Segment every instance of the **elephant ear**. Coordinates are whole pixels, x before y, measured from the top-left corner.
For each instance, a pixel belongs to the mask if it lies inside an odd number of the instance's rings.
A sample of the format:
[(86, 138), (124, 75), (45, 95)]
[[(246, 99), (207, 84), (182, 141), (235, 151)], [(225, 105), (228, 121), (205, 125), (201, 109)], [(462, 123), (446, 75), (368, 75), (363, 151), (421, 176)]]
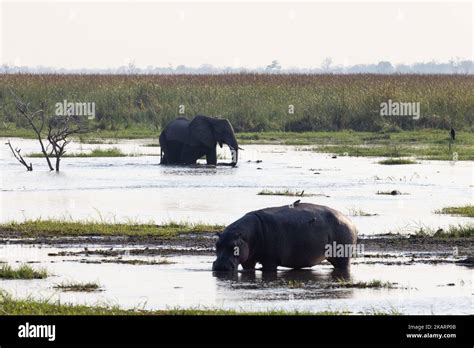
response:
[(190, 133), (192, 138), (196, 141), (203, 144), (207, 147), (211, 148), (216, 146), (216, 143), (213, 130), (212, 125), (209, 119), (203, 116), (197, 116), (190, 122), (189, 127)]

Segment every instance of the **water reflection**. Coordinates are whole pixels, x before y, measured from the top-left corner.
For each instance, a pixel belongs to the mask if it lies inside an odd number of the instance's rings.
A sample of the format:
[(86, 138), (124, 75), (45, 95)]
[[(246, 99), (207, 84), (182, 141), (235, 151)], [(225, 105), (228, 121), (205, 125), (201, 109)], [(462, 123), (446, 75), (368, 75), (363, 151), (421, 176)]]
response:
[(222, 282), (234, 281), (232, 282), (253, 283), (263, 281), (263, 282), (294, 283), (301, 283), (305, 284), (314, 283), (325, 283), (342, 280), (349, 281), (351, 278), (350, 270), (333, 269), (329, 272), (311, 269), (300, 269), (298, 270), (281, 270), (273, 272), (262, 272), (258, 270), (244, 270), (236, 272), (213, 272), (213, 276)]

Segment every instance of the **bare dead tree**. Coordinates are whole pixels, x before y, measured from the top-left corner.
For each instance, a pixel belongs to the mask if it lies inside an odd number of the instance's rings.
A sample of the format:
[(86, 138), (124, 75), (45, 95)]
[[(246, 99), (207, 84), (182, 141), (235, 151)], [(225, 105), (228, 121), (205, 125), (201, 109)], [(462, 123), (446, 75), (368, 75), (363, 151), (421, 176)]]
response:
[[(44, 104), (42, 108), (33, 112), (29, 110), (29, 103), (24, 102), (11, 91), (14, 98), (16, 108), (21, 115), (26, 119), (36, 135), (37, 139), (40, 143), (41, 151), (47, 162), (49, 169), (59, 171), (61, 158), (66, 152), (65, 148), (70, 141), (67, 137), (85, 130), (81, 125), (81, 118), (69, 115), (65, 116), (56, 116), (46, 117), (44, 111)], [(46, 138), (48, 142), (46, 145), (43, 141), (43, 131), (47, 131)], [(52, 165), (51, 158), (55, 158), (55, 166)]]
[(27, 120), (29, 124), (32, 128), (36, 135), (37, 139), (40, 144), (41, 150), (47, 162), (49, 168), (52, 172), (54, 170), (47, 152), (46, 146), (44, 144), (42, 138), (42, 132), (46, 123), (44, 111), (41, 109), (31, 112), (29, 109), (29, 103), (24, 103), (11, 89), (10, 91), (14, 99), (15, 106), (18, 112)]
[(54, 156), (56, 160), (55, 169), (58, 173), (59, 170), (61, 158), (66, 152), (65, 147), (71, 140), (67, 138), (74, 134), (81, 132), (81, 126), (79, 121), (76, 117), (70, 116), (65, 116), (63, 117), (54, 117), (49, 119), (48, 124), (48, 133), (47, 137), (48, 141), (51, 146), (51, 150), (50, 155)]
[(6, 145), (8, 145), (13, 155), (20, 163), (26, 167), (27, 171), (33, 171), (33, 167), (31, 162), (29, 165), (28, 165), (26, 161), (24, 159), (20, 152), (21, 152), (21, 149), (17, 148), (15, 150), (8, 139)]

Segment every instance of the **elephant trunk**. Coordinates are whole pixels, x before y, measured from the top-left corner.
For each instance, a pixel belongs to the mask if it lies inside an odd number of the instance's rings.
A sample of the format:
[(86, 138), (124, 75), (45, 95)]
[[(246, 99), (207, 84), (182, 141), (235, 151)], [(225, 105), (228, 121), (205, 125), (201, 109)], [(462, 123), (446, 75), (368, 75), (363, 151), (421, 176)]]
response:
[(236, 139), (234, 134), (232, 134), (232, 138), (231, 138), (227, 144), (231, 150), (232, 158), (231, 164), (234, 166), (237, 164), (238, 160), (238, 155), (239, 147)]

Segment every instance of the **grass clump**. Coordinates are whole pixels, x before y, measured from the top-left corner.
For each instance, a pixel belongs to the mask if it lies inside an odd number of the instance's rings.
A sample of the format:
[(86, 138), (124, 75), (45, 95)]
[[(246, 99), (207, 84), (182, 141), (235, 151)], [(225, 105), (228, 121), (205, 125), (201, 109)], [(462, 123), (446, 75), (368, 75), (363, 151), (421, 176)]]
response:
[(381, 281), (382, 280), (360, 281), (356, 282), (344, 280), (340, 279), (335, 283), (336, 287), (345, 288), (379, 288), (377, 289), (384, 288), (388, 288), (390, 289), (395, 288), (394, 283)]
[(410, 159), (398, 158), (389, 158), (391, 159), (387, 159), (379, 161), (378, 163), (384, 165), (400, 165), (413, 164), (417, 164), (417, 162)]
[(98, 283), (92, 282), (62, 282), (64, 283), (57, 284), (52, 287), (56, 289), (63, 291), (82, 292), (87, 292), (102, 291), (101, 287)]
[(464, 216), (469, 217), (474, 217), (474, 205), (464, 205), (466, 206), (452, 207), (446, 207), (439, 210), (436, 210), (435, 213), (440, 214), (447, 214)]
[(370, 213), (363, 210), (359, 208), (352, 208), (348, 209), (350, 217), (351, 216), (361, 216), (365, 217), (376, 216), (379, 214), (375, 213)]
[(462, 225), (453, 225), (449, 226), (447, 230), (441, 228), (435, 231), (431, 229), (422, 228), (410, 236), (415, 237), (430, 238), (440, 238), (444, 239), (453, 238), (474, 238), (474, 224)]
[(390, 191), (377, 191), (376, 194), (379, 195), (393, 195), (391, 196), (400, 195), (404, 194), (397, 190), (392, 190)]
[(70, 155), (70, 157), (125, 157), (126, 155), (119, 148), (113, 147), (114, 148), (106, 149), (102, 149), (98, 148), (91, 150), (93, 151), (89, 154), (83, 154), (83, 153), (76, 155)]
[(181, 223), (171, 222), (163, 225), (147, 224), (121, 223), (117, 224), (102, 222), (74, 221), (52, 220), (45, 220), (37, 219), (35, 220), (27, 220), (23, 222), (13, 222), (0, 224), (0, 234), (12, 234), (19, 237), (43, 237), (66, 236), (153, 236), (165, 238), (174, 238), (181, 234), (188, 233), (221, 232), (225, 227), (220, 225)]
[(265, 189), (257, 193), (257, 195), (261, 195), (282, 196), (286, 196), (297, 197), (295, 196), (302, 197), (308, 197), (313, 196), (313, 194), (305, 193), (304, 190), (300, 191), (295, 191), (287, 189), (288, 190), (277, 190), (273, 191), (271, 190)]
[(160, 258), (162, 259), (155, 260), (151, 260), (129, 259), (102, 259), (101, 258), (100, 263), (115, 263), (119, 264), (140, 265), (166, 265), (175, 264), (176, 262), (171, 261), (165, 258)]
[(39, 270), (33, 268), (29, 265), (23, 264), (16, 268), (14, 268), (7, 264), (5, 264), (0, 266), (0, 279), (43, 279), (47, 277), (48, 273), (46, 269), (37, 269)]

